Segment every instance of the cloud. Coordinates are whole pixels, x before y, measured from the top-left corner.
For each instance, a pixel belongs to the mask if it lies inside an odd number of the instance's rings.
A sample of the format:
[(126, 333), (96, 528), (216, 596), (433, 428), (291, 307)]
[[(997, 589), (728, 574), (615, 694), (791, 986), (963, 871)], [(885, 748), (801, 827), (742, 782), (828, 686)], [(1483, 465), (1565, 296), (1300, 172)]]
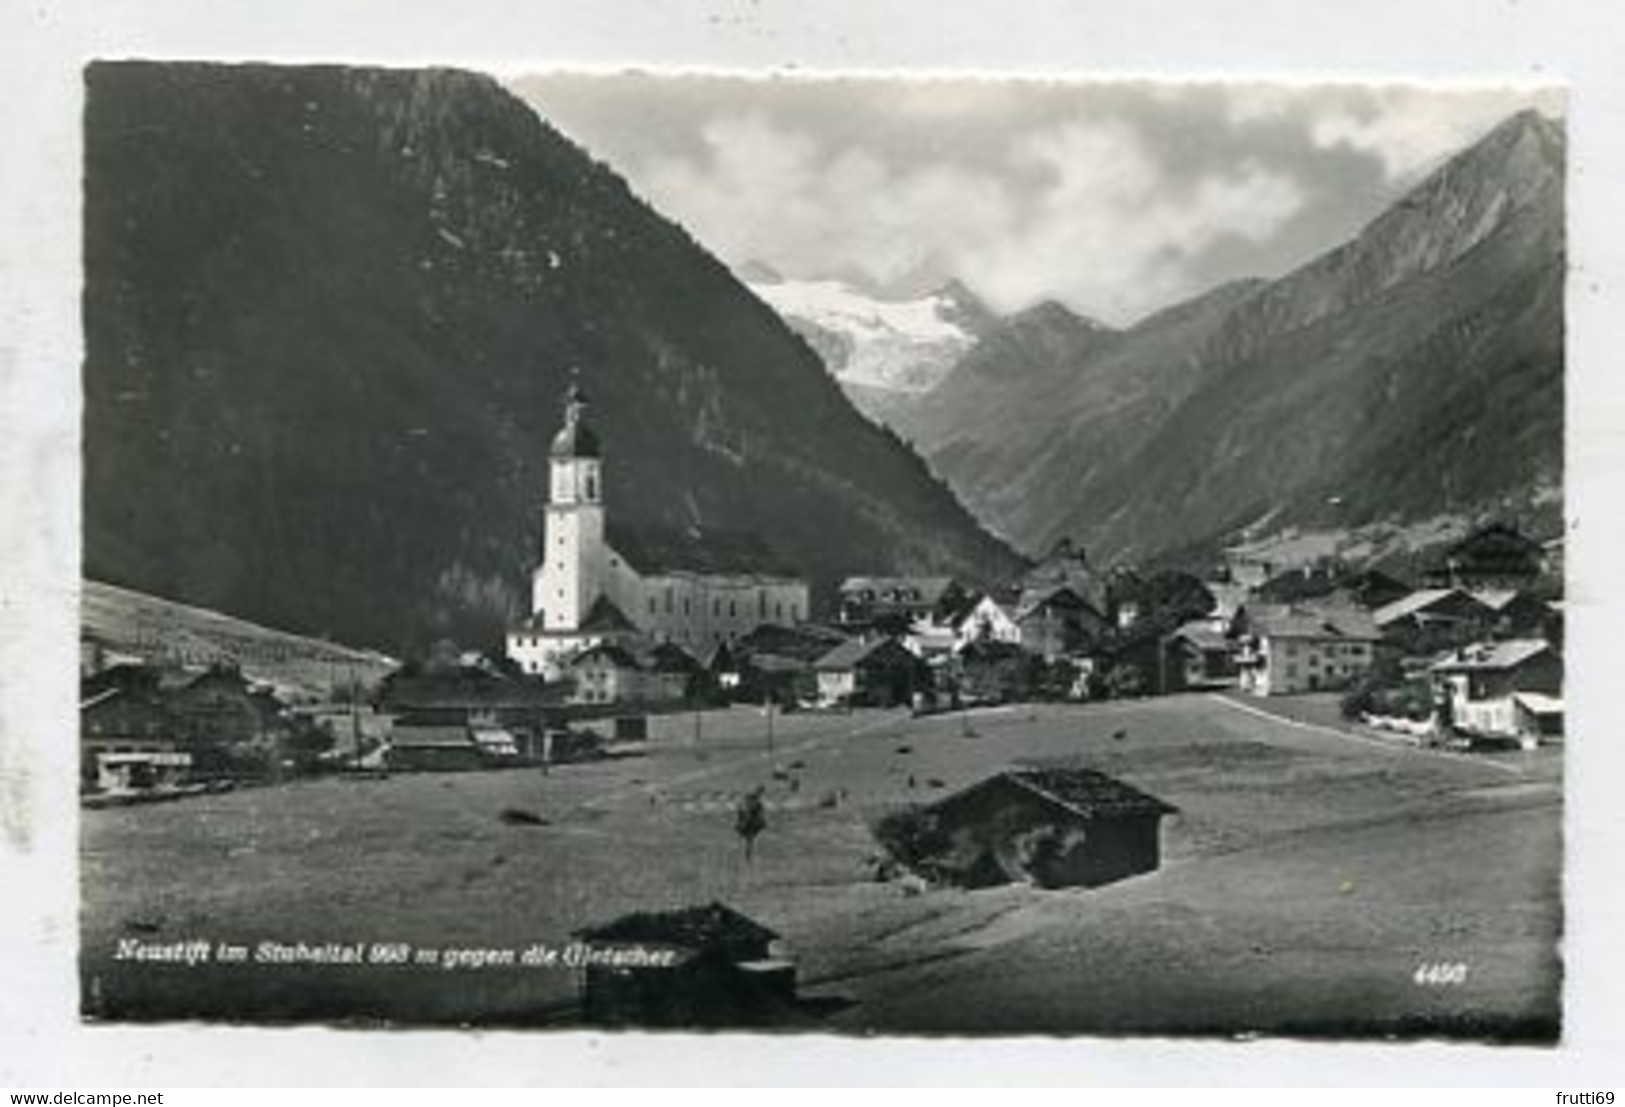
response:
[(890, 285), (932, 263), (968, 282), (998, 307), (1010, 311), (1053, 296), (1109, 319), (1125, 321), (1195, 289), (1186, 261), (1222, 237), (1262, 238), (1302, 207), (1303, 194), (1289, 177), (1254, 164), (1190, 179), (1160, 166), (1135, 128), (1119, 122), (1077, 123), (1030, 129), (1008, 138), (1002, 174), (944, 160), (905, 164), (858, 145), (836, 148), (757, 113), (718, 116), (703, 127), (704, 155), (698, 158), (669, 157), (653, 160), (641, 178), (655, 206), (680, 215), (697, 237), (732, 263), (755, 257), (806, 276), (858, 270), (880, 286)]
[(807, 276), (858, 269), (880, 284), (896, 281), (961, 233), (982, 240), (1004, 236), (1012, 217), (1010, 195), (994, 177), (945, 163), (903, 166), (859, 145), (834, 150), (802, 132), (777, 125), (760, 113), (716, 117), (702, 128), (704, 152), (699, 158), (667, 157), (652, 160), (640, 179), (654, 205), (682, 219), (702, 242), (732, 263), (757, 258)]
[(565, 75), (527, 77), (519, 84), (538, 109), (621, 171), (662, 212), (686, 225), (700, 242), (731, 264), (755, 258), (794, 278), (847, 277), (881, 292), (913, 293), (955, 277), (1007, 311), (1046, 297), (1119, 324), (1236, 276), (1278, 276), (1352, 235), (1427, 170), (1512, 112), (1531, 105), (1560, 113), (1560, 93), (1536, 89), (1253, 82), (1082, 82), (958, 79), (753, 79), (719, 76)]
[(1535, 106), (1554, 114), (1561, 111), (1561, 95), (1554, 90), (1484, 89), (1464, 90), (1393, 88), (1370, 92), (1354, 104), (1329, 111), (1313, 121), (1310, 133), (1316, 145), (1323, 149), (1344, 146), (1378, 156), (1390, 181), (1412, 182), (1457, 151), (1477, 140), (1503, 119), (1524, 107)]

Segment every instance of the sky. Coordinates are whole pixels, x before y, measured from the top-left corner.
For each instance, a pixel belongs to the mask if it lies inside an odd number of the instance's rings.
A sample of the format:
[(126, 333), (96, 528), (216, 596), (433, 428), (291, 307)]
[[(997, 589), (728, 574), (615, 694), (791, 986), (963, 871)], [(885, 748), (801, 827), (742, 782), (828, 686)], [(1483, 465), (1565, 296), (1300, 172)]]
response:
[(553, 72), (510, 78), (508, 84), (545, 118), (627, 178), (635, 190), (731, 266), (755, 260), (792, 279), (842, 278), (883, 296), (916, 296), (957, 277), (999, 311), (1015, 311), (1050, 298), (1101, 321), (1120, 326), (1233, 278), (1279, 276), (1345, 240), (1448, 157), (1518, 110), (1531, 107), (1557, 117), (1563, 106), (1560, 90), (1539, 87), (1043, 81), (1013, 79), (686, 75), (632, 72)]

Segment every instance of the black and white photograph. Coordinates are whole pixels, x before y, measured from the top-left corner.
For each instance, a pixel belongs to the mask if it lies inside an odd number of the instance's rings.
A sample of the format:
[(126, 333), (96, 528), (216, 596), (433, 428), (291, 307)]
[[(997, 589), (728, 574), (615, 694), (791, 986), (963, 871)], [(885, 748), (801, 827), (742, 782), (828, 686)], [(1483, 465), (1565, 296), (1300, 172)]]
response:
[(83, 66), (83, 495), (78, 697), (79, 1011), (87, 1022), (926, 1036), (1194, 1037), (1556, 1045), (1564, 1030), (1566, 90), (1557, 82), (1123, 78), (320, 64), (104, 58)]

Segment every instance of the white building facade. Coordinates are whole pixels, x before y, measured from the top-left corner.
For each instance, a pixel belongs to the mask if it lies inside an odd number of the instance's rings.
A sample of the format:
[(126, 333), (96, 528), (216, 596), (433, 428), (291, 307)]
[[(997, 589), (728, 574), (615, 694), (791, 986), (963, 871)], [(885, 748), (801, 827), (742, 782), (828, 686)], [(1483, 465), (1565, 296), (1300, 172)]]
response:
[(732, 643), (763, 623), (791, 626), (809, 617), (809, 588), (806, 581), (781, 569), (761, 544), (748, 536), (703, 534), (695, 531), (664, 542), (651, 542), (608, 521), (603, 496), (603, 460), (598, 438), (586, 422), (586, 398), (573, 387), (566, 400), (565, 423), (550, 448), (549, 502), (545, 505), (540, 556), (532, 575), (531, 616), (507, 631), (507, 654), (524, 672), (557, 679), (576, 655), (598, 645), (632, 637), (676, 644), (703, 662), (722, 644)]

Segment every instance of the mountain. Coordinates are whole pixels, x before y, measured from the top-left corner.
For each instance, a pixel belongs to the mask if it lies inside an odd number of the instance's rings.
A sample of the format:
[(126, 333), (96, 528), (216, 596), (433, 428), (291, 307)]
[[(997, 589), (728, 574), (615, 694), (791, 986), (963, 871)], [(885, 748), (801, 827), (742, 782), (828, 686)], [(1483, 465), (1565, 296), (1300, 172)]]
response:
[(1510, 511), (1553, 502), (1562, 474), (1564, 137), (1556, 124), (1530, 111), (1511, 118), (1431, 174), (1351, 240), (1276, 281), (1231, 284), (1155, 315), (1106, 342), (1058, 351), (1044, 364), (991, 350), (971, 352), (903, 430), (985, 521), (1023, 548), (1036, 551), (1069, 534), (1106, 556), (1141, 558), (1299, 527), (1339, 528)]
[[(1253, 282), (1238, 282), (1161, 312), (1128, 329), (1116, 331), (1048, 303), (1013, 316), (984, 336), (938, 387), (896, 418), (896, 427), (994, 531), (1034, 551), (1046, 550), (1062, 534), (1081, 491), (1144, 442), (1197, 384), (1202, 366), (1196, 353), (1238, 303), (1257, 289)], [(1076, 527), (1078, 537), (1094, 540), (1091, 527)]]
[(986, 580), (1017, 565), (901, 442), (854, 411), (805, 344), (689, 236), (493, 80), (463, 71), (123, 63), (89, 66), (85, 123), (85, 568), (88, 576), (288, 629), (401, 652), (441, 634), (487, 643), (525, 602), (546, 485), (546, 452), (573, 369), (595, 402), (591, 415), (606, 445), (606, 498), (614, 518), (656, 528), (753, 531), (823, 592), (850, 571), (933, 571)]
[(810, 345), (860, 410), (882, 422), (897, 407), (906, 408), (912, 399), (933, 389), (997, 318), (968, 288), (954, 280), (925, 296), (909, 299), (883, 299), (839, 279), (791, 280), (765, 275), (759, 263), (747, 263), (750, 289), (777, 312)]

